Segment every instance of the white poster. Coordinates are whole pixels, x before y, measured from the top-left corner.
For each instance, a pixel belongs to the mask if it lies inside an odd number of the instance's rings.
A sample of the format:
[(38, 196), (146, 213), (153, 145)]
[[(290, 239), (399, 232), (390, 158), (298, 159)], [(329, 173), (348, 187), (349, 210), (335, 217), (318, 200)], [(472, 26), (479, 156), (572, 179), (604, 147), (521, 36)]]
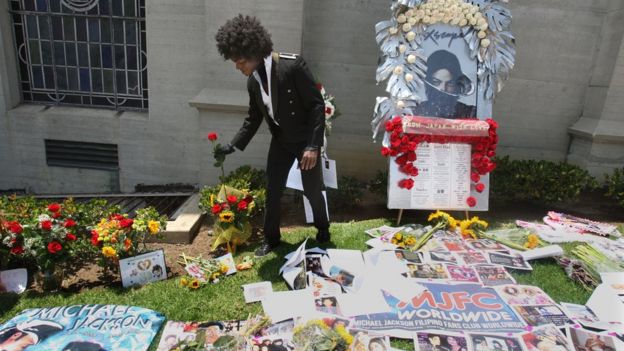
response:
[(167, 274), (163, 249), (119, 260), (121, 278), (123, 287), (128, 287), (138, 285), (143, 285), (155, 281), (167, 279)]
[(418, 209), (463, 210), (471, 209), (465, 200), (470, 196), (470, 172), (471, 146), (467, 144), (447, 144), (421, 143), (417, 149), (417, 157), (415, 164), (419, 171), (418, 176), (414, 177), (414, 187), (409, 190), (398, 187), (398, 181), (406, 176), (399, 172), (397, 164), (392, 158), (390, 162), (389, 185), (389, 197), (388, 208)]

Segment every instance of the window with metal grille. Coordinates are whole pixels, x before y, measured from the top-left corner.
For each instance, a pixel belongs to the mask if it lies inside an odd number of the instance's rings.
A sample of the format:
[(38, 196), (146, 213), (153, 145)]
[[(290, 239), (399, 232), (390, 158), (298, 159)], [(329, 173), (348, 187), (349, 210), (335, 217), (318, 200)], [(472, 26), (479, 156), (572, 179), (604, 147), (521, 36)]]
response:
[(50, 166), (93, 169), (104, 170), (117, 170), (119, 167), (118, 154), (118, 147), (114, 144), (109, 144), (54, 140), (45, 140), (45, 149), (47, 165)]
[(23, 100), (53, 105), (60, 104), (114, 108), (118, 110), (147, 109), (148, 99), (145, 14), (145, 0), (10, 0), (10, 4)]

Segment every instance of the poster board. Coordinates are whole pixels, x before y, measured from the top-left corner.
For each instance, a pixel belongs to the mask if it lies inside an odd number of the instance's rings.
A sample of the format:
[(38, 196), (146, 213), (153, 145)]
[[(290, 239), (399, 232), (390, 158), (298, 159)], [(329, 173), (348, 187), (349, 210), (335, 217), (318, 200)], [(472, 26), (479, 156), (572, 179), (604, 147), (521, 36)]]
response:
[(120, 271), (121, 279), (123, 287), (129, 287), (139, 285), (143, 285), (155, 281), (167, 279), (167, 274), (163, 249), (135, 256), (119, 260)]

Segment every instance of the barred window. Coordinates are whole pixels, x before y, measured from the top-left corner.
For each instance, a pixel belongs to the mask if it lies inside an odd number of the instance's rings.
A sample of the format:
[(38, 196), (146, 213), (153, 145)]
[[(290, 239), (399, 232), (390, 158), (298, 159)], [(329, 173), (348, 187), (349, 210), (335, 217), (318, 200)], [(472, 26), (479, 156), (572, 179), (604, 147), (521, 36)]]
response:
[(148, 96), (146, 51), (145, 0), (10, 0), (10, 10), (12, 18), (22, 94), (24, 101), (55, 105), (74, 105), (112, 108), (119, 110), (145, 110), (148, 106)]

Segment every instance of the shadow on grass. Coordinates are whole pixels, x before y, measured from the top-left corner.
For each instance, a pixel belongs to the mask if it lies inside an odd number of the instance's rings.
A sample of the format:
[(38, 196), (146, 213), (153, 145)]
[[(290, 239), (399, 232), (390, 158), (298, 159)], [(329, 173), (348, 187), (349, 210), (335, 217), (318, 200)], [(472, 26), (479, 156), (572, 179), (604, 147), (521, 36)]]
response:
[(19, 302), (20, 297), (21, 296), (15, 293), (0, 293), (0, 301), (3, 301), (0, 305), (0, 315), (3, 315), (9, 311)]

